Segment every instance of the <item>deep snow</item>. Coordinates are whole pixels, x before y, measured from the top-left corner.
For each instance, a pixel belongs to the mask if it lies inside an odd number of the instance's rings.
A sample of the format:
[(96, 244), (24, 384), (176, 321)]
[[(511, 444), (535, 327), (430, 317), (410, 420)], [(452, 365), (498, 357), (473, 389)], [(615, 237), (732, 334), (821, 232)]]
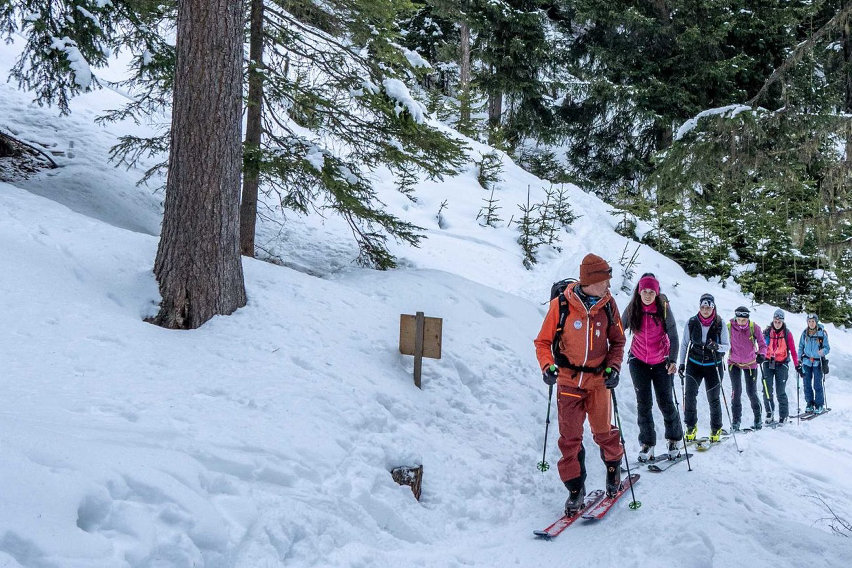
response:
[[(425, 228), (428, 238), (419, 249), (397, 247), (402, 268), (386, 273), (360, 269), (351, 264), (357, 252), (342, 221), (290, 216), (281, 226), (272, 213), (259, 230), (259, 244), (285, 266), (253, 260), (244, 261), (249, 306), (191, 332), (166, 331), (141, 321), (156, 310), (157, 288), (151, 270), (156, 249), (162, 195), (134, 185), (142, 173), (107, 166), (108, 148), (132, 125), (93, 126), (98, 111), (121, 104), (120, 95), (105, 90), (78, 98), (69, 117), (29, 104), (30, 96), (3, 82), (0, 86), (0, 128), (56, 151), (61, 168), (15, 184), (0, 184), (0, 307), (5, 324), (0, 339), (0, 567), (48, 567), (495, 566), (848, 566), (851, 540), (832, 534), (820, 496), (841, 516), (852, 517), (852, 490), (845, 482), (850, 466), (850, 334), (830, 326), (833, 370), (827, 385), (831, 413), (814, 421), (738, 437), (741, 455), (730, 442), (660, 476), (644, 472), (635, 492), (643, 507), (631, 512), (625, 498), (599, 525), (577, 524), (551, 543), (535, 541), (531, 533), (558, 517), (566, 493), (558, 479), (555, 423), (548, 439), (549, 473), (539, 473), (547, 399), (532, 348), (552, 280), (576, 273), (579, 260), (591, 250), (613, 263), (615, 292), (625, 278), (618, 258), (637, 247), (612, 231), (617, 221), (595, 196), (571, 187), (574, 209), (580, 216), (557, 250), (545, 251), (534, 271), (524, 270), (514, 230), (478, 227), (474, 219), (487, 193), (476, 184), (474, 165), (454, 179), (420, 184), (415, 204), (395, 192), (386, 172), (376, 172), (390, 210)], [(753, 305), (753, 319), (765, 326), (775, 307), (750, 303), (736, 288), (687, 276), (676, 264), (643, 246), (635, 273), (656, 272), (681, 327), (703, 291), (713, 292), (724, 317), (740, 304)], [(418, 311), (444, 319), (443, 359), (424, 361), (423, 390), (412, 386), (412, 360), (397, 351), (399, 314)], [(526, 199), (527, 186), (540, 198), (544, 183), (507, 161), (499, 193), (506, 218)], [(629, 456), (637, 453), (635, 400), (626, 371), (618, 392)], [(391, 467), (424, 464), (423, 498), (419, 503), (389, 477)], [(604, 469), (587, 435), (589, 487), (602, 486)], [(9, 72), (14, 46), (0, 46), (0, 74)], [(705, 398), (699, 394), (700, 431), (710, 428)], [(803, 314), (788, 314), (787, 322), (797, 336), (805, 324)], [(446, 199), (443, 230), (435, 216)], [(472, 143), (473, 158), (490, 149)], [(796, 408), (794, 378), (786, 389)], [(622, 309), (629, 295), (616, 294)]]

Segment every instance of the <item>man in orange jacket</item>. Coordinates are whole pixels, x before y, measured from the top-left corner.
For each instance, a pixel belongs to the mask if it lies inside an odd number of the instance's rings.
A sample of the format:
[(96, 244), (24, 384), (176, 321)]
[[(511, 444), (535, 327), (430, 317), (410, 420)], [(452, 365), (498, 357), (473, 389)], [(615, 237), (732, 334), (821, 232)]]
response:
[[(603, 258), (589, 253), (581, 262), (579, 282), (568, 285), (563, 293), (564, 297), (551, 300), (548, 311), (535, 342), (537, 358), (542, 369), (544, 383), (557, 386), (557, 401), (559, 432), (559, 446), (562, 456), (558, 463), (559, 475), (569, 492), (565, 508), (567, 515), (576, 514), (582, 507), (585, 494), (585, 450), (583, 444), (583, 425), (587, 415), (594, 440), (601, 448), (601, 456), (607, 467), (606, 492), (613, 496), (620, 487), (622, 454), (619, 430), (611, 424), (611, 398), (608, 390), (617, 386), (626, 341), (618, 309), (609, 290), (612, 269)], [(560, 299), (563, 313), (567, 302), (567, 314), (560, 327)]]

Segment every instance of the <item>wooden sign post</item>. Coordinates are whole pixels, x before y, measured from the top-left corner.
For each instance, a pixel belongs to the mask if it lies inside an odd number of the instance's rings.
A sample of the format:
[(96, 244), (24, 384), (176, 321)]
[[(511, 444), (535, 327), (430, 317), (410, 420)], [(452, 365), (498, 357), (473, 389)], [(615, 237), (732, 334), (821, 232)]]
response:
[(414, 382), (416, 387), (421, 388), (422, 357), (441, 359), (442, 323), (442, 318), (425, 317), (423, 312), (417, 312), (414, 316), (407, 314), (400, 314), (400, 329), (399, 350), (401, 354), (414, 356)]

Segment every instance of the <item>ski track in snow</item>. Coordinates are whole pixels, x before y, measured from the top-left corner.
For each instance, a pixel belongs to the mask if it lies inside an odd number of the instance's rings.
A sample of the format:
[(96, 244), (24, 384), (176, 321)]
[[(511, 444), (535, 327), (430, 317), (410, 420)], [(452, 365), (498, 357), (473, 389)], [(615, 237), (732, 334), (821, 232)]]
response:
[[(381, 273), (353, 267), (356, 251), (343, 221), (268, 214), (259, 228), (258, 243), (284, 267), (253, 260), (244, 263), (250, 303), (230, 317), (217, 317), (194, 332), (175, 332), (142, 323), (156, 308), (158, 294), (152, 271), (163, 196), (134, 185), (141, 173), (106, 166), (106, 155), (116, 136), (145, 126), (95, 127), (93, 116), (119, 102), (114, 93), (99, 92), (75, 99), (70, 118), (28, 103), (28, 95), (0, 83), (0, 127), (56, 152), (61, 167), (18, 184), (0, 184), (0, 304), (5, 321), (0, 342), (3, 395), (0, 399), (0, 567), (368, 567), (383, 566), (464, 567), (570, 565), (688, 567), (848, 565), (850, 540), (832, 535), (817, 495), (848, 520), (852, 514), (852, 492), (844, 482), (850, 466), (850, 334), (830, 326), (833, 374), (828, 380), (830, 414), (806, 423), (739, 436), (714, 449), (659, 475), (644, 473), (635, 489), (642, 508), (628, 510), (629, 494), (598, 524), (577, 523), (552, 542), (535, 541), (531, 531), (548, 525), (559, 515), (566, 493), (558, 478), (555, 405), (546, 447), (551, 471), (539, 473), (547, 399), (532, 350), (552, 281), (576, 274), (579, 261), (591, 248), (614, 263), (613, 286), (622, 309), (629, 295), (617, 290), (625, 278), (618, 262), (627, 241), (612, 231), (617, 221), (602, 201), (569, 187), (578, 221), (562, 236), (561, 252), (545, 249), (533, 271), (523, 269), (514, 230), (482, 228), (473, 222), (486, 194), (476, 183), (474, 166), (446, 182), (422, 182), (416, 204), (395, 192), (388, 172), (375, 173), (390, 210), (425, 228), (428, 238), (420, 248), (395, 247), (402, 269)], [(643, 246), (638, 270), (658, 273), (681, 330), (701, 292), (712, 291), (724, 316), (745, 301), (736, 288), (686, 276), (677, 265)], [(399, 314), (420, 311), (443, 319), (443, 358), (423, 362), (423, 390), (412, 386), (413, 361), (397, 351)], [(507, 214), (531, 192), (539, 199), (545, 183), (507, 162), (498, 192)], [(636, 414), (627, 369), (618, 390), (628, 457), (637, 451)], [(390, 468), (424, 463), (423, 500), (391, 481)], [(604, 468), (587, 431), (588, 489), (603, 485)], [(699, 393), (699, 430), (709, 430), (707, 400)], [(774, 306), (754, 305), (755, 321), (769, 322)], [(805, 322), (802, 314), (788, 314), (787, 322), (798, 336)], [(0, 46), (0, 70), (8, 70), (13, 46)], [(447, 203), (442, 230), (435, 216), (444, 199)], [(794, 375), (786, 388), (796, 409)], [(473, 142), (474, 153), (489, 150)]]

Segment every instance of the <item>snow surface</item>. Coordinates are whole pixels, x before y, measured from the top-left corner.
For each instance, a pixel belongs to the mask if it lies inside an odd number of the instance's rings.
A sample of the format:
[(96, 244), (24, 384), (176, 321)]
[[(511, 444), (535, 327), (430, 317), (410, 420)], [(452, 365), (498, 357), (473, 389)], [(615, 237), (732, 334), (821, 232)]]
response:
[[(675, 468), (658, 476), (645, 472), (635, 491), (643, 506), (632, 512), (624, 498), (599, 525), (577, 524), (551, 543), (533, 540), (532, 532), (558, 517), (567, 493), (558, 478), (555, 416), (546, 448), (551, 471), (539, 473), (548, 398), (532, 350), (552, 281), (576, 273), (581, 256), (592, 250), (613, 262), (615, 291), (647, 270), (658, 274), (681, 328), (703, 292), (713, 292), (724, 316), (742, 303), (753, 305), (754, 320), (766, 325), (775, 307), (750, 303), (733, 287), (689, 277), (672, 261), (643, 246), (632, 277), (618, 263), (638, 246), (612, 231), (618, 219), (595, 197), (570, 187), (577, 219), (557, 250), (544, 251), (534, 271), (523, 269), (514, 229), (479, 227), (474, 218), (489, 194), (475, 183), (475, 161), (490, 148), (473, 143), (469, 169), (453, 179), (419, 184), (416, 203), (395, 192), (387, 171), (375, 173), (390, 210), (425, 228), (428, 238), (419, 249), (396, 247), (402, 268), (384, 273), (354, 267), (357, 251), (342, 220), (288, 216), (285, 222), (265, 210), (257, 243), (282, 266), (250, 259), (244, 262), (249, 304), (229, 317), (217, 317), (195, 332), (168, 331), (141, 321), (156, 310), (157, 288), (152, 272), (163, 196), (134, 185), (143, 171), (115, 169), (106, 164), (108, 148), (134, 125), (93, 126), (94, 115), (122, 103), (118, 94), (103, 90), (74, 100), (70, 117), (29, 104), (30, 96), (0, 82), (0, 128), (55, 152), (61, 167), (15, 185), (0, 184), (0, 310), (5, 322), (0, 340), (0, 567), (470, 567), (611, 566), (628, 567), (849, 566), (852, 542), (831, 532), (820, 496), (841, 516), (852, 517), (852, 487), (845, 483), (850, 466), (850, 335), (831, 326), (833, 375), (827, 380), (831, 414), (806, 423), (739, 437), (740, 455), (732, 440)], [(422, 391), (412, 386), (412, 359), (397, 352), (399, 314), (418, 311), (443, 319), (443, 358), (424, 360)], [(498, 193), (505, 218), (518, 216), (517, 204), (543, 197), (543, 182), (507, 161)], [(638, 450), (635, 404), (627, 372), (617, 390), (629, 456)], [(425, 465), (422, 501), (391, 480), (390, 468), (418, 463)], [(589, 487), (602, 487), (605, 471), (587, 434)], [(0, 46), (0, 73), (12, 66), (12, 46)], [(699, 429), (710, 428), (706, 400), (700, 395)], [(789, 314), (786, 320), (797, 335), (806, 323), (802, 314)], [(795, 408), (795, 379), (787, 388)], [(628, 295), (616, 294), (622, 308)]]

